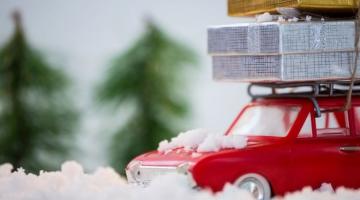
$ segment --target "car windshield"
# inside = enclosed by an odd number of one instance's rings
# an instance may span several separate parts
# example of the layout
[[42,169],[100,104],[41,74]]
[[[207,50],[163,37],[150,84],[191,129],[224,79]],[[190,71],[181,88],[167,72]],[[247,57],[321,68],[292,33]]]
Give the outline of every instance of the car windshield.
[[285,137],[292,126],[300,110],[300,106],[292,106],[270,105],[254,105],[246,108],[240,117],[235,123],[228,134],[242,135],[249,136],[264,136]]

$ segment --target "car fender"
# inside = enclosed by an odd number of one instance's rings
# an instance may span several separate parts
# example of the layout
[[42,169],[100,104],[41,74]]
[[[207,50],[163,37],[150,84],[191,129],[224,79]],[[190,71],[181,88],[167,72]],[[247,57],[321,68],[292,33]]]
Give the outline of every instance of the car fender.
[[205,157],[194,164],[191,170],[194,179],[198,185],[203,188],[210,188],[213,192],[221,191],[226,183],[233,183],[240,177],[249,173],[256,173],[266,178],[271,186],[275,193],[283,193],[288,182],[288,172],[286,168],[289,164],[288,156],[289,152],[288,148],[282,145],[270,145],[256,148],[250,148],[235,150],[228,150],[215,153]]

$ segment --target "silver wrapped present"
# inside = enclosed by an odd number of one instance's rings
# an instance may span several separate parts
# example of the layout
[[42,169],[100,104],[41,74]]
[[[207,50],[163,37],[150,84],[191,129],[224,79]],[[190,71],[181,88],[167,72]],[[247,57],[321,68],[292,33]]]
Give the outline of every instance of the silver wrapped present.
[[279,52],[279,23],[273,23],[251,24],[245,23],[247,24],[240,24],[225,26],[213,27],[208,29],[208,50],[209,54],[236,54],[259,53],[275,53]]
[[[354,52],[326,52],[324,53],[294,54],[280,55],[256,55],[252,56],[244,55],[213,56],[213,76],[215,80],[222,81],[237,81],[260,82],[278,82],[282,81],[286,82],[305,81],[330,80],[343,80],[350,79],[355,56]],[[357,78],[360,78],[360,61],[358,59]]]
[[283,23],[274,22],[264,23],[252,23],[213,27],[208,29],[208,48],[209,54],[213,56],[213,71],[215,80],[240,81],[306,81],[340,79],[348,79],[351,75],[351,68],[354,64],[355,22],[349,21],[311,22]]
[[[326,52],[324,53],[300,54],[294,54],[282,55],[281,67],[282,69],[282,81],[300,81],[323,80],[339,80],[350,79],[353,70],[355,57],[355,52]],[[360,63],[358,58],[357,77],[360,77]]]
[[215,80],[228,81],[277,81],[281,80],[281,69],[280,65],[281,61],[281,55],[263,56],[241,56],[235,55],[233,56],[215,56],[212,58],[213,62],[213,77]]
[[288,53],[314,51],[350,50],[354,50],[355,32],[355,22],[351,20],[347,21],[312,22],[282,23],[277,22],[257,23],[249,23],[212,27],[208,28],[208,50],[209,54],[214,55],[233,54],[240,55],[245,54]]
[[280,53],[304,52],[345,51],[354,50],[355,38],[355,21],[331,21],[329,22],[304,22],[280,24],[280,47],[281,45]]

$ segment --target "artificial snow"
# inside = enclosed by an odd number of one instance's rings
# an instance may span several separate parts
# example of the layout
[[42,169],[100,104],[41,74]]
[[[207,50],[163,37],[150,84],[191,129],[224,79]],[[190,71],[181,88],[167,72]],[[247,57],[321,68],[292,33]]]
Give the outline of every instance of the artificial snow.
[[6,163],[0,166],[0,177],[2,177],[7,176],[11,174],[11,169],[12,171],[13,167],[11,164],[7,163]]
[[[71,199],[78,200],[166,200],[232,200],[236,199],[245,200],[254,200],[248,192],[239,189],[235,186],[227,183],[222,192],[217,193],[213,193],[208,190],[193,190],[186,176],[178,174],[170,174],[158,177],[146,188],[139,186],[130,185],[111,168],[99,168],[93,173],[84,173],[82,166],[75,162],[66,162],[62,166],[60,171],[48,172],[42,172],[38,175],[30,174],[25,173],[21,168],[13,172],[10,164],[0,165],[0,200],[67,200]],[[275,197],[274,200],[360,200],[360,190],[356,190],[341,188],[334,190],[330,184],[324,183],[317,191],[307,187],[300,191],[288,194],[283,197]]]
[[300,20],[296,17],[295,17],[288,19],[288,22],[298,22]]
[[195,129],[185,132],[181,132],[178,136],[173,138],[169,141],[165,140],[159,143],[158,151],[161,152],[165,152],[165,153],[174,149],[180,148],[184,148],[186,150],[193,150],[199,152],[216,152],[222,149],[231,149],[229,148],[240,149],[246,147],[247,143],[247,137],[238,135],[226,135],[220,134],[222,135],[212,133],[204,129]]
[[239,149],[246,147],[247,143],[247,139],[245,136],[237,135],[219,135],[211,134],[213,135],[208,135],[205,139],[199,146],[197,150],[199,152],[216,152],[222,149],[226,149],[230,148]]
[[286,20],[283,16],[279,16],[277,21],[280,22],[286,22]]
[[335,192],[331,184],[327,183],[323,183],[319,189],[318,190],[318,191],[323,192]]
[[271,22],[273,19],[272,15],[269,13],[267,12],[260,15],[258,15],[256,16],[256,20],[258,23],[267,22]]
[[188,131],[179,133],[178,136],[171,139],[170,142],[167,140],[165,140],[159,143],[158,151],[163,152],[174,149],[183,147],[186,149],[195,149],[201,143],[202,143],[209,133],[207,130],[203,129],[195,129]]

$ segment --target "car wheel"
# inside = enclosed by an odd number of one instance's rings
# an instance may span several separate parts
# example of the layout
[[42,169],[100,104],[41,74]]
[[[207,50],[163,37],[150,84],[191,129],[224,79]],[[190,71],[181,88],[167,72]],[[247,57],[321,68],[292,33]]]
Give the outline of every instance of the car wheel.
[[270,200],[271,196],[271,191],[270,186],[267,180],[262,176],[258,174],[255,174],[251,173],[240,177],[235,183],[235,185],[241,189],[247,190],[248,191],[253,195],[256,200]]

